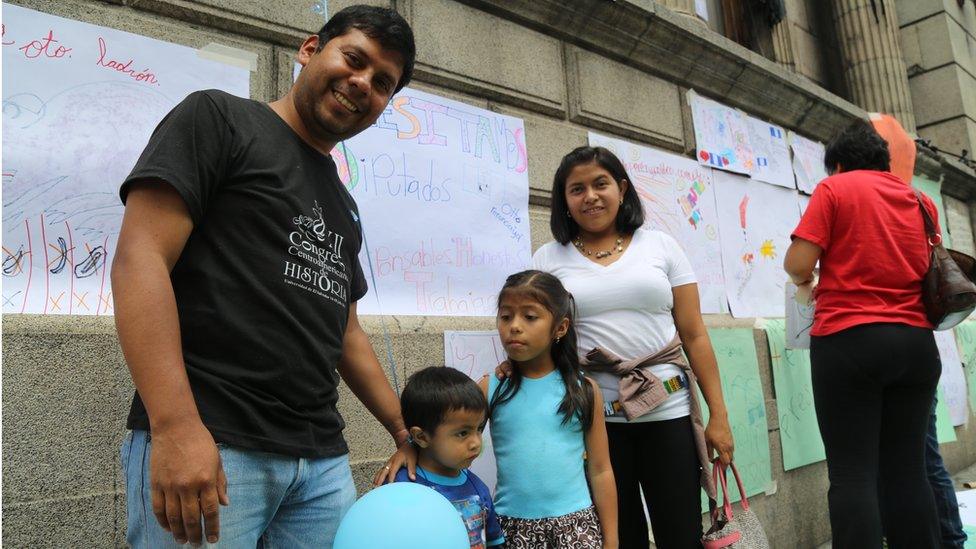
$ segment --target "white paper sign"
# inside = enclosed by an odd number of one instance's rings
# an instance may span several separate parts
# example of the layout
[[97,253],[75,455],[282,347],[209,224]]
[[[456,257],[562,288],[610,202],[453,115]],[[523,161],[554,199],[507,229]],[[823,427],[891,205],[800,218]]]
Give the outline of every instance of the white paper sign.
[[[447,366],[460,370],[476,381],[485,375],[493,375],[496,366],[507,358],[497,331],[444,331],[445,362]],[[485,428],[481,455],[475,459],[470,468],[488,487],[491,493],[494,493],[497,480],[497,471],[489,428]]]
[[795,181],[786,131],[781,127],[756,118],[747,116],[750,132],[750,140],[755,157],[755,164],[751,175],[753,179],[785,187],[791,189],[795,188]]
[[784,317],[784,301],[785,283],[788,277],[782,266],[785,253],[790,244],[790,235],[799,220],[796,191],[751,180],[743,176],[716,171],[714,177],[719,218],[724,275],[731,313],[735,318],[752,317]]
[[810,334],[814,321],[815,303],[811,302],[807,304],[801,304],[796,300],[797,286],[787,278],[785,285],[785,349],[810,349]]
[[790,131],[789,138],[793,156],[793,168],[795,175],[797,188],[804,193],[812,194],[817,184],[823,179],[827,177],[827,173],[824,164],[825,147],[822,143],[810,140]]
[[358,307],[361,314],[464,316],[494,316],[498,292],[508,275],[528,268],[531,258],[528,210],[528,174],[523,121],[416,90],[406,88],[396,95],[373,127],[339,145],[332,151],[340,176],[359,206],[366,241],[360,257],[370,288]]
[[242,97],[248,97],[250,71],[199,57],[195,49],[3,4],[3,313],[112,314],[112,292],[108,275],[124,210],[117,193],[160,119],[187,95],[199,89],[217,88]]
[[705,166],[748,175],[754,168],[754,155],[750,140],[750,132],[746,117],[742,112],[698,95],[692,90],[688,91],[688,100],[691,107],[696,139],[698,161]]
[[946,330],[934,332],[942,364],[942,374],[939,381],[939,387],[942,389],[953,426],[964,425],[967,421],[969,412],[966,380],[953,330]]
[[678,242],[689,259],[696,275],[703,313],[727,313],[728,309],[721,261],[718,220],[711,170],[699,165],[693,160],[618,139],[589,133],[590,146],[602,146],[612,151],[623,163],[638,193],[645,212],[645,227],[667,233]]

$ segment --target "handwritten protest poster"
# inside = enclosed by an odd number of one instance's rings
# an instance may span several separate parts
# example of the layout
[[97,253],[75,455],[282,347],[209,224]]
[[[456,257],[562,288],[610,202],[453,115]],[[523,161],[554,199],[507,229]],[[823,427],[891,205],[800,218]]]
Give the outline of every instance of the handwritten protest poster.
[[698,95],[693,90],[689,90],[687,97],[691,108],[695,133],[698,161],[704,166],[745,174],[751,173],[755,166],[754,155],[750,140],[750,130],[746,117],[742,112]]
[[[493,375],[496,366],[507,358],[497,331],[444,331],[445,364],[449,367],[454,368],[463,372],[476,381],[485,375]],[[481,455],[474,460],[470,469],[485,482],[492,494],[494,492],[497,481],[497,469],[490,434],[490,425],[484,431]]]
[[[720,329],[708,329],[718,363],[723,393],[727,408],[729,421],[735,443],[734,459],[748,496],[769,490],[772,482],[771,466],[765,400],[761,382],[753,332],[752,328]],[[701,398],[703,418],[707,426],[708,414],[706,402]],[[730,484],[730,491],[733,501],[740,499],[738,489]],[[703,505],[707,506],[703,496]]]
[[924,194],[933,201],[937,209],[938,215],[938,223],[940,227],[944,247],[951,247],[951,238],[948,232],[948,225],[944,203],[941,192],[941,183],[928,179],[923,176],[915,176],[912,181],[912,186]]
[[667,233],[678,242],[689,259],[697,279],[702,313],[728,313],[720,251],[718,219],[711,170],[698,165],[695,161],[623,140],[589,133],[590,146],[602,146],[612,151],[622,161],[644,207],[645,227]]
[[786,131],[781,127],[747,115],[746,119],[750,132],[750,140],[755,158],[755,165],[750,175],[753,179],[785,187],[791,189],[795,189],[795,181]]
[[784,467],[787,471],[824,460],[825,452],[823,442],[819,430],[814,404],[809,349],[788,349],[785,345],[785,328],[784,321],[779,319],[764,319],[763,329],[766,333],[771,360],[779,423],[779,434],[781,442]]
[[3,313],[112,314],[112,292],[108,274],[123,213],[118,191],[160,119],[190,92],[215,87],[245,98],[249,95],[249,71],[198,57],[195,49],[5,4],[3,8],[3,235]]
[[952,330],[934,332],[942,364],[942,374],[939,381],[939,386],[945,396],[945,403],[949,411],[952,424],[956,426],[966,424],[969,414],[966,382],[959,352],[954,334]]
[[968,394],[970,403],[976,408],[976,320],[966,320],[958,325],[954,328],[963,366],[968,383]]
[[823,144],[806,138],[793,132],[789,132],[789,138],[791,149],[793,153],[793,170],[795,175],[796,187],[803,193],[812,194],[815,187],[823,179],[828,176],[824,164],[824,158],[825,148]]
[[373,126],[332,150],[341,178],[359,205],[365,237],[361,258],[370,289],[359,305],[359,313],[452,316],[494,316],[497,295],[507,275],[527,268],[531,258],[529,226],[527,157],[523,122],[519,119],[491,112],[407,87],[394,97],[384,113]]
[[783,317],[786,274],[782,267],[784,255],[790,243],[789,237],[799,220],[796,191],[751,180],[743,176],[717,171],[713,174],[718,210],[724,275],[727,294],[732,315],[738,318],[749,317]]

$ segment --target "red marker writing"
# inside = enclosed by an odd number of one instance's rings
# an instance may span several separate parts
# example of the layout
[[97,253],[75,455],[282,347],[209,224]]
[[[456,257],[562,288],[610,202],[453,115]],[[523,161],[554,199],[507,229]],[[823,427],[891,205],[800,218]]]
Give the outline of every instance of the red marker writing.
[[131,67],[135,61],[131,58],[126,62],[122,62],[110,59],[106,60],[107,54],[107,45],[103,37],[98,37],[99,51],[99,57],[96,63],[98,66],[113,70],[126,75],[139,82],[145,82],[151,84],[159,84],[155,74],[150,71],[147,67],[141,71],[137,71]]
[[39,40],[34,40],[17,49],[29,59],[33,59],[43,56],[49,58],[62,58],[69,53],[73,49],[62,46],[53,46],[60,41],[53,38],[53,30],[49,30],[48,36]]

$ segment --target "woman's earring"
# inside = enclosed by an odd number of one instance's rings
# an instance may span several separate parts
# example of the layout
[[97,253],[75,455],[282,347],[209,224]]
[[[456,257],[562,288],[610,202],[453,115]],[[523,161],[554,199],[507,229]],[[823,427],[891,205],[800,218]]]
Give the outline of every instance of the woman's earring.
[[620,198],[619,204],[622,205],[624,200],[623,198]]
[[569,211],[567,209],[566,214],[566,216],[569,217],[571,217],[571,215]]
[[558,344],[560,343],[561,336],[557,336],[555,339],[555,343]]

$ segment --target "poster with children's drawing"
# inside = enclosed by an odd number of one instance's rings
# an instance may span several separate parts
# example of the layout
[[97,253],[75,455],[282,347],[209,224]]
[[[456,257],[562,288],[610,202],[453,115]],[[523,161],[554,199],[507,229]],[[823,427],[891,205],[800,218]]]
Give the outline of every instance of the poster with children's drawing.
[[744,113],[699,95],[690,89],[687,96],[692,112],[697,148],[697,158],[701,165],[728,171],[745,174],[751,173],[755,167],[754,155],[750,140],[750,129]]
[[371,128],[337,146],[332,153],[341,178],[359,205],[365,240],[360,257],[369,285],[369,293],[359,302],[359,314],[458,316],[494,316],[497,293],[509,274],[528,268],[531,258],[528,209],[527,155],[523,121],[406,87],[392,99],[388,107]]
[[763,319],[763,328],[766,333],[771,360],[779,423],[779,435],[781,443],[784,467],[787,471],[824,460],[825,451],[818,424],[814,406],[809,349],[790,349],[786,344],[786,329],[783,319]]
[[783,317],[785,313],[784,302],[786,274],[782,266],[785,253],[790,244],[790,235],[799,220],[796,191],[751,180],[747,177],[716,171],[714,176],[722,249],[722,260],[727,294],[732,315],[738,318],[751,317]]
[[727,313],[728,309],[721,261],[718,221],[711,170],[689,159],[623,140],[589,133],[590,146],[602,146],[612,151],[623,163],[641,200],[645,215],[645,227],[667,233],[679,243],[688,257],[696,275],[703,313]]
[[[728,418],[735,444],[734,459],[748,497],[772,489],[772,479],[768,427],[764,395],[760,376],[754,336],[752,328],[708,329],[718,364],[724,398],[727,406]],[[734,482],[730,482],[729,488],[733,500],[739,500],[738,488],[733,486]],[[699,400],[702,404],[703,420],[707,426],[708,412],[703,398]]]
[[[462,371],[476,381],[485,375],[493,375],[496,366],[507,358],[497,331],[444,331],[445,366]],[[496,467],[489,428],[484,431],[481,455],[475,459],[470,469],[487,485],[491,493],[494,493],[497,480]]]
[[750,176],[754,179],[792,189],[796,187],[786,131],[781,127],[747,115],[746,119],[750,130],[750,140],[755,158],[755,164]]
[[956,426],[966,424],[969,414],[966,382],[961,360],[953,330],[935,331],[935,338],[939,351],[942,364],[942,374],[939,381],[939,386],[945,397],[945,403],[949,411],[952,424]]
[[793,170],[795,175],[796,187],[803,193],[812,194],[815,186],[828,175],[824,166],[824,158],[825,148],[823,144],[803,137],[793,132],[789,132],[789,139],[793,157]]
[[112,291],[108,271],[113,259],[123,211],[118,191],[159,121],[188,94],[199,89],[217,88],[242,97],[248,97],[250,71],[199,57],[196,49],[6,4],[3,8],[3,137],[2,142],[3,228],[3,313],[94,315],[113,313]]

